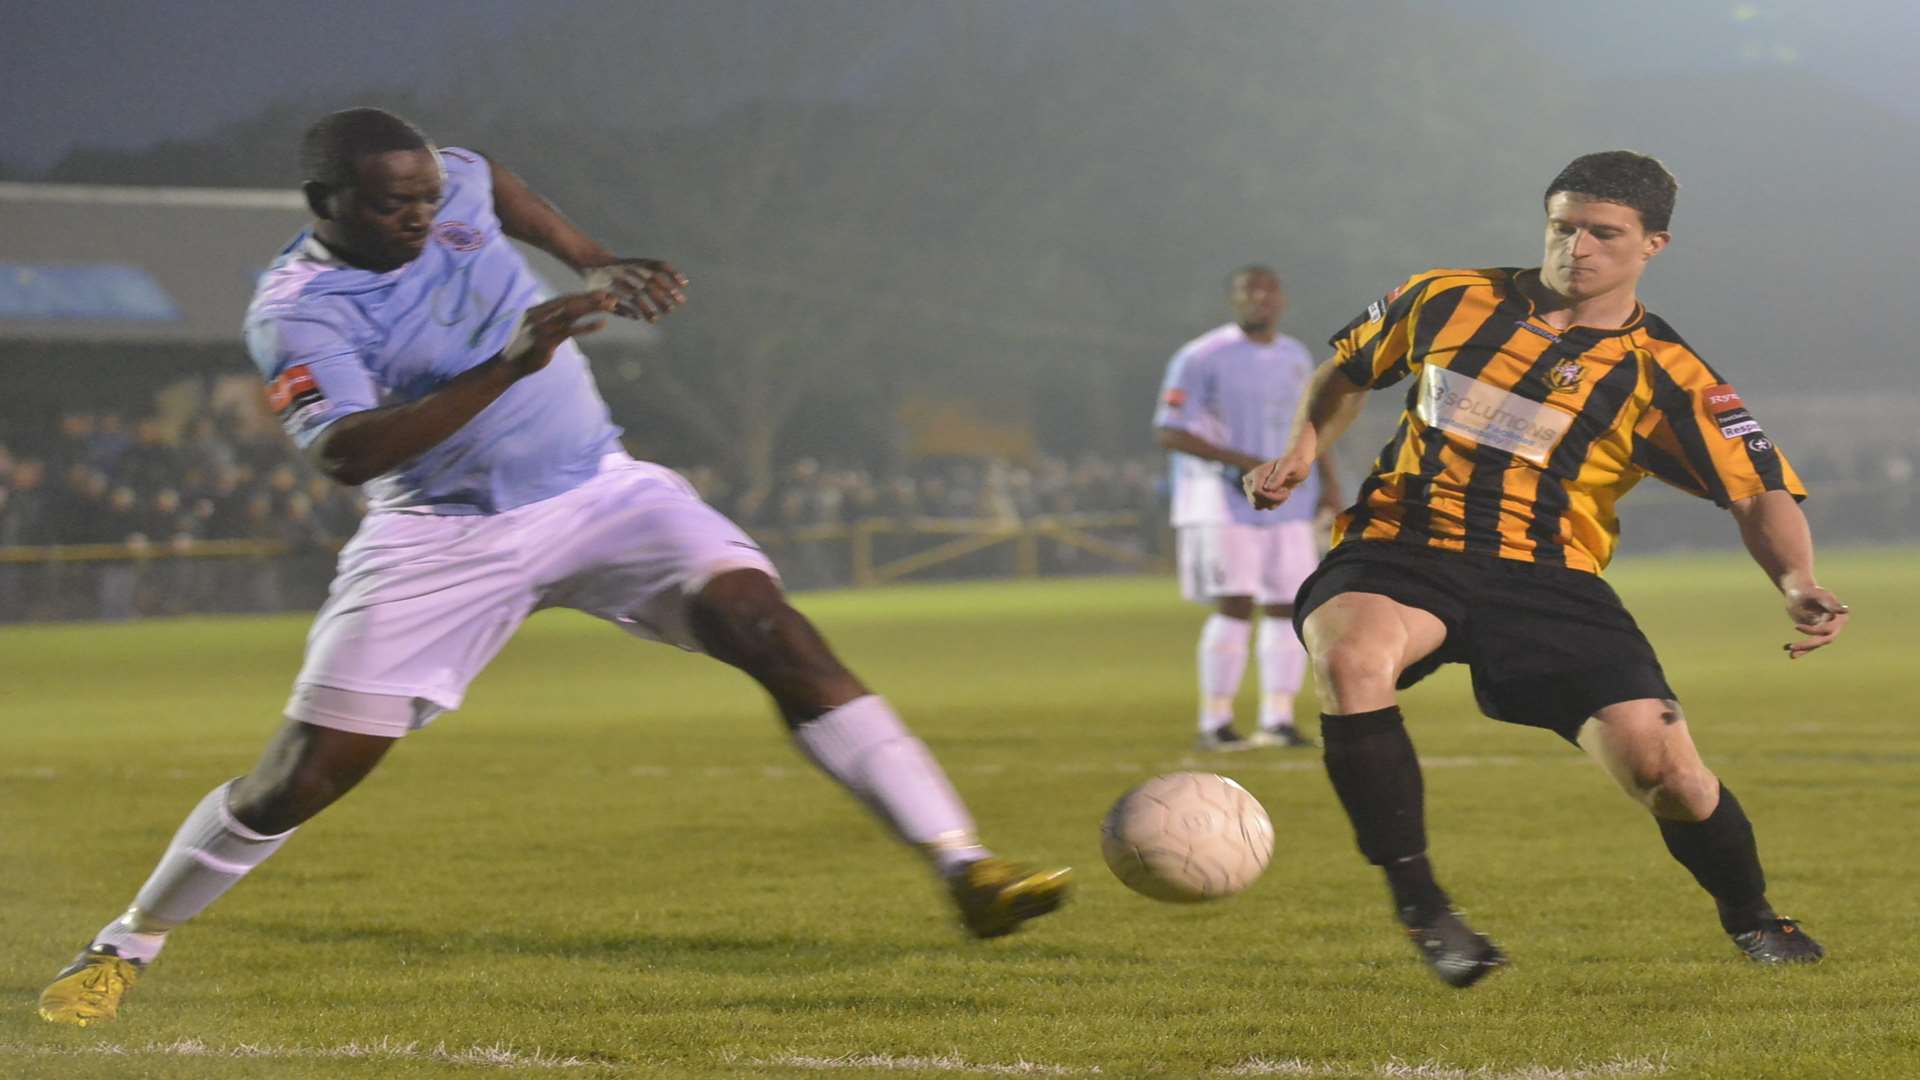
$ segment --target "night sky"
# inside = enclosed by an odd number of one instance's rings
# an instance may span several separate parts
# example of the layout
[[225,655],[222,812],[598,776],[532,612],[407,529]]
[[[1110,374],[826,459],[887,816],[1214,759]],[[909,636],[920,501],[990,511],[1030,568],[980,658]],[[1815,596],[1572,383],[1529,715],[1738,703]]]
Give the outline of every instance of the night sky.
[[[716,74],[699,92],[725,98],[730,87],[753,84],[783,44],[774,21],[752,18],[753,3],[691,5],[666,0],[615,4],[554,0],[536,5],[505,0],[332,0],[315,4],[189,0],[147,6],[114,0],[26,0],[9,6],[0,54],[0,163],[28,174],[46,168],[75,146],[135,148],[164,138],[195,135],[256,112],[269,102],[380,87],[443,87],[468,74],[460,66],[478,45],[497,45],[519,34],[578,35],[597,57],[608,57],[608,35],[635,37],[637,54],[665,40],[687,19],[730,18],[738,24],[740,71]],[[1570,78],[1584,80],[1608,73],[1637,77],[1773,66],[1814,73],[1870,101],[1920,119],[1913,57],[1920,48],[1920,6],[1901,0],[1619,0],[1604,5],[1528,0],[1438,0],[1465,19],[1498,21],[1524,30],[1546,52],[1564,58]],[[1032,17],[1055,22],[1121,18],[1145,0],[1033,0]],[[859,3],[808,6],[839,26],[851,51],[869,49]],[[1231,18],[1244,4],[1179,0],[1194,18]],[[938,0],[1001,8],[1000,0]],[[886,0],[891,10],[927,0]],[[1300,3],[1301,18],[1312,18],[1312,4]],[[987,32],[1008,33],[1005,18]]]

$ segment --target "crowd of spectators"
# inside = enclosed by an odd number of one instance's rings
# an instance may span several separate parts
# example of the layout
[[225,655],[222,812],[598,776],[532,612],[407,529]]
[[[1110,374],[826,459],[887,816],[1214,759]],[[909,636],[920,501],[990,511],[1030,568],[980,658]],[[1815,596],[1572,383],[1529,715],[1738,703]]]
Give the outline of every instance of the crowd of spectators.
[[[0,429],[0,622],[42,618],[125,618],[143,614],[312,609],[324,596],[336,549],[353,533],[364,507],[358,493],[317,475],[258,406],[201,406],[170,418],[73,411],[37,437]],[[928,548],[928,535],[963,521],[990,528],[1049,517],[1107,521],[1090,527],[1109,547],[1167,560],[1165,467],[1160,454],[1145,452],[1125,459],[1088,455],[1076,460],[1040,456],[1028,463],[958,458],[929,460],[890,474],[799,459],[782,467],[769,486],[747,489],[715,467],[681,468],[704,497],[765,543],[792,587],[846,585],[855,575],[846,527],[862,522],[884,522],[866,540],[878,564]],[[1920,528],[1919,446],[1809,437],[1795,444],[1795,464],[1818,496],[1807,508],[1823,537],[1898,543]],[[1656,499],[1628,522],[1636,551],[1701,546],[1725,539],[1710,516],[1664,513]],[[1004,546],[943,563],[922,576],[991,576],[1015,572],[1014,554]],[[1040,572],[1088,572],[1116,566],[1072,544],[1047,542],[1038,553]]]
[[[48,435],[0,440],[0,621],[71,617],[121,618],[188,611],[264,611],[311,608],[323,597],[335,549],[351,535],[365,506],[356,492],[319,476],[263,413],[202,409],[170,420],[154,415],[131,420],[117,413],[71,412]],[[683,470],[704,497],[769,543],[796,587],[843,584],[851,577],[844,536],[832,538],[830,528],[883,517],[902,526],[932,518],[1002,523],[1043,515],[1132,514],[1145,526],[1123,531],[1122,543],[1144,551],[1155,548],[1164,499],[1163,468],[1157,454],[1124,461],[1038,459],[1033,465],[958,459],[928,462],[890,476],[801,458],[782,469],[770,488],[756,492],[728,482],[721,470],[697,465]],[[167,558],[234,549],[210,541],[250,541],[285,554]],[[101,547],[86,559],[48,560],[44,548]],[[995,572],[996,566],[960,564],[953,572]],[[125,557],[103,558],[109,548],[122,550]]]
[[[330,564],[332,551],[356,526],[362,507],[356,493],[315,475],[275,426],[251,415],[201,412],[170,422],[156,415],[130,421],[117,413],[74,412],[61,416],[51,436],[0,444],[0,619],[92,615],[112,618],[190,610],[270,610],[316,598],[314,569]],[[141,559],[30,564],[8,560],[9,549],[100,545],[152,556],[204,550],[206,541],[255,541],[286,552],[282,559],[172,560],[150,571]]]

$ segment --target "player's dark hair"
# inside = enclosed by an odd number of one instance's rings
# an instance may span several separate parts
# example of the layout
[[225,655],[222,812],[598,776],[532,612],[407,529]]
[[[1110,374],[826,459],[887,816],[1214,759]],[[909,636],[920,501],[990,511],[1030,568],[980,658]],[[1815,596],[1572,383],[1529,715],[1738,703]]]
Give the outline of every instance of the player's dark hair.
[[1265,275],[1279,283],[1280,277],[1277,271],[1265,264],[1254,263],[1242,266],[1233,271],[1227,278],[1228,291],[1231,291],[1243,278],[1254,275]]
[[430,149],[431,143],[417,127],[401,117],[377,108],[363,107],[338,111],[321,118],[307,129],[301,143],[301,164],[307,180],[334,189],[351,188],[358,182],[357,164],[362,157],[386,152]]
[[1637,210],[1647,233],[1668,231],[1678,188],[1677,181],[1661,162],[1652,157],[1625,150],[1615,150],[1582,155],[1566,166],[1550,183],[1543,197],[1543,206],[1556,194],[1563,191],[1589,199],[1621,204]]

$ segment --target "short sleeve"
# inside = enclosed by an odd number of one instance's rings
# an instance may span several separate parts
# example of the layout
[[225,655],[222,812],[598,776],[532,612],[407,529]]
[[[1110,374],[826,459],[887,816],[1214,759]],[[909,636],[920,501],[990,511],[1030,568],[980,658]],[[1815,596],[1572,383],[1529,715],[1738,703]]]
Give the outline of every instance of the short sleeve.
[[1412,355],[1418,308],[1425,297],[1431,272],[1410,278],[1371,304],[1330,339],[1338,369],[1354,385],[1371,389],[1385,389],[1406,377],[1420,361]]
[[1169,364],[1162,384],[1153,422],[1155,429],[1173,429],[1199,434],[1207,400],[1206,367],[1193,350],[1189,349],[1176,354]]
[[1779,489],[1803,500],[1807,492],[1788,460],[1749,411],[1736,390],[1689,350],[1664,358],[1656,356],[1650,366],[1653,385],[1652,403],[1635,427],[1634,463],[1646,472],[1679,489],[1726,507],[1736,501]]
[[267,382],[267,403],[294,442],[303,449],[314,443],[325,428],[345,416],[379,406],[379,390],[342,320],[328,317],[324,303],[304,301],[290,309],[251,318],[247,330],[247,344],[254,363]]

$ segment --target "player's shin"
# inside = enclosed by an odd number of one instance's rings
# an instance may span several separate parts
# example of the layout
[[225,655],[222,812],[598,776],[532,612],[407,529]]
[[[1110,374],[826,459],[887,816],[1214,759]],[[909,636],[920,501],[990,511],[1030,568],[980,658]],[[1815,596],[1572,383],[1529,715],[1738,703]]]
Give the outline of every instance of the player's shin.
[[1739,934],[1758,929],[1774,915],[1765,898],[1766,885],[1752,826],[1734,794],[1721,784],[1715,810],[1700,822],[1681,822],[1658,818],[1659,828],[1670,852],[1716,901],[1722,925],[1728,934]]
[[1249,620],[1216,613],[1209,617],[1203,627],[1197,651],[1200,698],[1198,729],[1203,734],[1228,726],[1233,721],[1233,704],[1244,677],[1252,628]]
[[883,697],[869,694],[795,726],[794,741],[811,761],[867,805],[901,839],[924,852],[943,875],[950,875],[989,854],[976,838],[971,816],[947,777],[924,743],[907,729]]
[[1448,898],[1435,882],[1426,855],[1427,840],[1424,827],[1424,786],[1417,758],[1397,705],[1369,712],[1321,717],[1327,773],[1354,828],[1359,849],[1368,861],[1383,868],[1402,920],[1436,914],[1448,908]]
[[124,957],[148,963],[159,953],[168,932],[202,911],[283,844],[293,830],[270,836],[258,833],[237,822],[227,806],[231,781],[214,789],[195,806],[174,836],[169,847],[125,914],[107,925],[94,937],[93,945],[111,945]]

